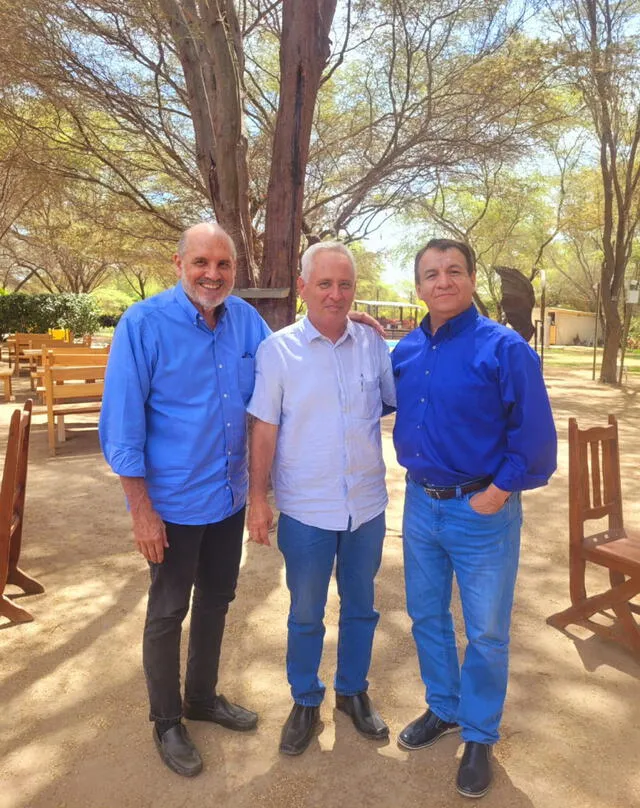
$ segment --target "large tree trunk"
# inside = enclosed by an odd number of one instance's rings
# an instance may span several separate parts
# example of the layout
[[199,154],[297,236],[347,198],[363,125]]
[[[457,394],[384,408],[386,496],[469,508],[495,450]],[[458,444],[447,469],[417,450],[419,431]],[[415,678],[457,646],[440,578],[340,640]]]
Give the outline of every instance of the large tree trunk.
[[253,285],[257,277],[249,201],[249,175],[247,161],[247,139],[244,127],[243,49],[239,24],[233,0],[202,0],[196,4],[195,0],[160,0],[161,6],[168,19],[182,66],[188,95],[187,100],[194,126],[197,164],[209,193],[216,220],[233,238],[238,253],[236,285],[241,289]]
[[330,54],[329,33],[336,6],[336,0],[283,0],[283,26],[280,53],[281,79],[279,105],[276,122],[266,209],[263,265],[259,285],[264,288],[291,288],[288,298],[258,300],[258,308],[273,329],[277,329],[293,321],[295,316],[295,288],[302,224],[303,192],[314,109],[322,73]]

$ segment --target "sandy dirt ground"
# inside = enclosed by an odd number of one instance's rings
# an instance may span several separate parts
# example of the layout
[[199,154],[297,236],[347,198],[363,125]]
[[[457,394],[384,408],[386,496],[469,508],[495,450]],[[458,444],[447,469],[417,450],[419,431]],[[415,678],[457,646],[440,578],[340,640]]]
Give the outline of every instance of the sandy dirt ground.
[[[223,652],[220,692],[260,712],[258,730],[239,735],[217,726],[191,722],[189,728],[204,757],[204,772],[192,781],[178,777],[163,766],[152,743],[141,664],[141,640],[147,582],[145,562],[133,551],[129,523],[118,481],[100,457],[94,417],[70,425],[71,438],[56,458],[48,457],[44,417],[35,417],[32,435],[22,567],[42,581],[47,593],[18,600],[34,614],[35,622],[19,626],[0,624],[0,807],[7,808],[144,808],[157,805],[292,808],[460,806],[467,802],[455,792],[454,784],[461,747],[458,736],[449,736],[432,749],[409,753],[396,746],[397,733],[424,709],[424,696],[404,600],[401,543],[403,475],[393,456],[390,419],[383,425],[390,500],[385,553],[377,588],[377,604],[381,613],[370,676],[372,697],[391,727],[391,740],[382,744],[359,738],[346,716],[334,710],[331,685],[336,653],[337,593],[331,586],[322,676],[329,689],[321,712],[323,728],[303,757],[292,759],[278,755],[279,732],[291,706],[284,670],[287,601],[282,558],[277,550],[246,544],[236,602],[231,609]],[[627,524],[640,528],[640,386],[614,390],[592,383],[588,373],[565,372],[547,377],[560,435],[559,469],[548,488],[526,494],[522,554],[513,623],[511,677],[500,742],[495,751],[495,785],[482,804],[502,808],[629,808],[640,805],[640,663],[625,651],[577,627],[568,636],[545,625],[546,616],[568,605],[567,470],[566,423],[571,414],[587,425],[603,422],[612,411],[620,420]],[[14,404],[0,404],[0,450],[3,454],[8,420]],[[26,398],[26,380],[18,382],[18,403]],[[606,580],[594,572],[594,586]],[[460,629],[459,604],[453,604]]]

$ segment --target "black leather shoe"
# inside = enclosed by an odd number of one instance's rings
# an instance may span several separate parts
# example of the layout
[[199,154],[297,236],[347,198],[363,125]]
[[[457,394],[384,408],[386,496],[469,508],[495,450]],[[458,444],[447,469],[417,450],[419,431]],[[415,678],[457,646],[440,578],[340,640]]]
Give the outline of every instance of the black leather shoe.
[[488,791],[492,780],[491,757],[491,745],[477,742],[467,742],[457,776],[457,791],[463,796],[473,798],[483,797]]
[[178,723],[159,736],[155,725],[153,731],[153,737],[159,753],[164,763],[172,770],[178,774],[187,777],[193,777],[200,773],[203,767],[202,760],[198,751],[190,738],[186,728],[183,724]]
[[313,737],[315,729],[319,721],[319,708],[315,706],[306,706],[295,703],[283,727],[279,748],[281,753],[293,756],[302,754],[308,746]]
[[356,729],[365,737],[376,740],[387,738],[389,733],[388,727],[371,702],[366,692],[352,696],[336,694],[336,708],[350,716]]
[[255,728],[258,721],[257,714],[238,705],[231,703],[222,695],[216,695],[212,703],[192,703],[186,700],[183,704],[183,716],[190,720],[207,721],[216,723],[226,728],[237,731],[247,731]]
[[404,728],[398,737],[398,742],[402,747],[413,750],[429,747],[435,743],[444,735],[458,731],[460,726],[456,723],[451,723],[443,721],[434,713],[429,708],[429,710]]

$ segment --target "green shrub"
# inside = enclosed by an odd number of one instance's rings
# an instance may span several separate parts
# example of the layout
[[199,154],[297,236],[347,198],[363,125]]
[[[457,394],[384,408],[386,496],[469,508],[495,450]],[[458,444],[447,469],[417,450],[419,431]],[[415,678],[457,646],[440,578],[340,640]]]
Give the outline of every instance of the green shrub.
[[44,333],[53,328],[63,328],[68,329],[78,336],[94,333],[99,327],[97,307],[90,295],[69,293],[28,295],[19,293],[0,296],[0,334],[5,335],[13,332],[36,333]]

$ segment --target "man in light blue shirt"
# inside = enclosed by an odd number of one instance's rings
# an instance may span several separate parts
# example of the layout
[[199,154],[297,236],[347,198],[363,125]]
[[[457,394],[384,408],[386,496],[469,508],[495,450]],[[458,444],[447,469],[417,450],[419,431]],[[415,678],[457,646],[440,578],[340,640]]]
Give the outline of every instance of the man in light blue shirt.
[[[108,463],[121,480],[130,508],[136,545],[149,563],[151,578],[143,645],[143,657],[155,743],[165,764],[184,777],[199,774],[202,760],[181,721],[182,716],[195,720],[211,721],[236,730],[250,730],[257,724],[257,714],[231,703],[216,692],[220,649],[228,606],[234,597],[240,562],[247,486],[245,407],[253,392],[255,356],[260,343],[271,332],[255,309],[238,298],[229,296],[235,281],[236,253],[230,237],[217,225],[202,222],[184,233],[174,259],[180,281],[174,288],[131,306],[121,319],[115,333],[108,364],[100,426],[101,445]],[[179,654],[182,622],[188,610],[193,588],[193,597],[184,704],[181,698]]]
[[355,294],[355,269],[350,251],[339,243],[318,243],[304,253],[298,291],[307,304],[307,317],[267,338],[258,351],[255,390],[247,411],[255,417],[251,438],[250,485],[248,526],[252,540],[268,545],[272,513],[266,497],[272,464],[276,504],[280,512],[277,543],[284,555],[291,600],[288,628],[287,672],[294,703],[282,733],[280,751],[291,756],[303,753],[313,737],[325,689],[318,676],[324,633],[323,617],[334,559],[341,602],[337,669],[335,679],[336,707],[350,715],[357,729],[369,739],[387,738],[388,728],[367,697],[367,677],[378,614],[374,607],[374,579],[380,565],[385,528],[384,511],[387,503],[379,421],[384,405],[395,406],[395,391],[388,347],[372,328],[348,321],[347,315]]

